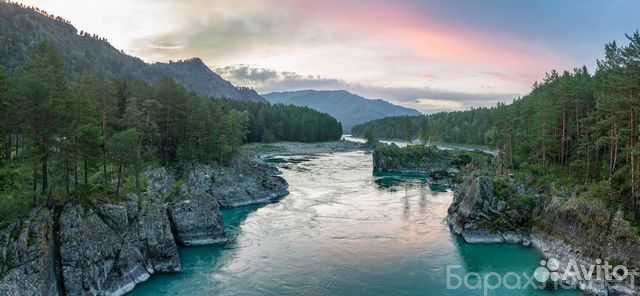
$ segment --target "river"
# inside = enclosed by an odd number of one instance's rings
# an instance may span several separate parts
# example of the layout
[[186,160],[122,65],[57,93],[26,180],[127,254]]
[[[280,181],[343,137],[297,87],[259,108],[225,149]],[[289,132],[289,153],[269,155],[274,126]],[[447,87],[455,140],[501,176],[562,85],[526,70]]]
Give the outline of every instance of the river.
[[[138,286],[131,294],[137,296],[183,295],[188,296],[222,295],[245,296],[283,295],[390,296],[412,295],[443,296],[501,295],[506,296],[529,295],[579,295],[573,291],[545,291],[526,284],[524,275],[532,275],[542,257],[533,249],[510,245],[467,245],[450,233],[444,221],[448,207],[452,200],[452,193],[434,191],[421,179],[376,178],[372,175],[371,156],[363,152],[348,152],[315,156],[307,161],[297,161],[281,164],[284,178],[289,182],[291,194],[277,203],[264,206],[225,210],[223,214],[232,241],[225,246],[184,248],[180,250],[184,273],[155,275],[149,281]],[[521,276],[506,279],[508,285],[493,289],[498,279],[489,277],[493,273],[502,276],[508,273]],[[467,276],[467,285],[456,280]],[[522,282],[516,286],[516,279]]]

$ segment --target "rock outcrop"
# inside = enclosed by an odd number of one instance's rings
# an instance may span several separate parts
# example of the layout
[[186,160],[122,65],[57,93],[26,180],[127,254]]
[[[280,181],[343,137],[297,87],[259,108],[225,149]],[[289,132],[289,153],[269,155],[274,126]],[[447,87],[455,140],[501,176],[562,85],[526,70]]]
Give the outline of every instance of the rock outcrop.
[[176,242],[173,236],[165,205],[152,201],[143,201],[133,197],[131,201],[121,204],[109,204],[90,208],[77,204],[69,204],[64,207],[60,216],[60,249],[62,270],[66,295],[122,295],[133,289],[136,284],[146,280],[156,272],[177,272],[182,270]]
[[[467,243],[513,243],[533,246],[544,254],[545,258],[557,260],[557,272],[562,275],[567,271],[572,271],[572,265],[587,269],[605,262],[613,266],[621,265],[630,270],[637,270],[640,259],[640,239],[631,226],[623,217],[621,210],[612,216],[606,206],[595,200],[586,200],[571,195],[559,196],[549,199],[542,194],[527,190],[513,179],[505,177],[491,177],[479,175],[468,175],[457,187],[454,194],[454,200],[450,207],[447,220],[453,232],[460,234]],[[587,278],[583,273],[580,278],[574,274],[562,279],[562,284],[578,288],[588,295],[637,295],[638,289],[629,279],[619,280],[612,278]]]
[[211,170],[211,194],[217,197],[221,206],[226,208],[274,202],[288,194],[288,184],[283,178],[279,176],[279,172],[275,167],[256,161],[236,161],[232,166]]
[[220,243],[226,241],[220,207],[234,207],[273,202],[288,194],[288,184],[282,177],[278,176],[279,172],[275,167],[256,160],[248,160],[243,158],[235,160],[230,166],[204,165],[192,165],[186,172],[184,178],[179,178],[176,173],[164,168],[159,168],[145,173],[148,183],[148,189],[149,193],[159,199],[168,201],[169,214],[176,237],[181,245],[196,245]]
[[224,231],[224,227],[218,205],[216,201],[199,198],[180,201],[171,205],[169,209],[169,215],[176,234],[176,238],[179,243],[186,246],[216,244],[226,242],[227,239]]
[[[527,238],[522,236],[521,233],[528,233],[536,207],[536,201],[540,197],[532,193],[525,193],[523,189],[511,183],[509,179],[503,180],[499,183],[490,177],[470,175],[464,177],[462,183],[457,186],[454,192],[454,200],[448,210],[448,222],[454,232],[462,235],[465,241],[472,243],[486,242],[484,243],[509,242],[526,243]],[[496,184],[503,190],[495,190]]]
[[60,279],[56,272],[56,243],[54,235],[55,228],[54,221],[55,217],[51,211],[43,208],[38,208],[33,210],[26,219],[12,224],[0,232],[0,295],[17,296],[59,295]]
[[221,243],[226,241],[222,216],[217,198],[211,194],[210,166],[200,165],[189,171],[186,181],[179,181],[174,172],[163,168],[159,168],[145,172],[148,183],[148,192],[153,197],[167,202],[168,213],[171,224],[177,240],[181,245],[189,246]]
[[220,210],[221,205],[229,207],[275,201],[288,193],[286,181],[278,176],[278,170],[260,161],[238,160],[230,167],[199,165],[189,166],[180,176],[171,169],[159,168],[145,172],[147,191],[139,195],[131,194],[122,202],[101,202],[91,203],[74,200],[50,210],[45,208],[35,208],[27,218],[13,224],[0,231],[0,295],[15,296],[85,296],[119,296],[131,291],[135,286],[157,272],[178,272],[182,270],[177,245],[195,245],[221,243],[226,241],[222,216]]

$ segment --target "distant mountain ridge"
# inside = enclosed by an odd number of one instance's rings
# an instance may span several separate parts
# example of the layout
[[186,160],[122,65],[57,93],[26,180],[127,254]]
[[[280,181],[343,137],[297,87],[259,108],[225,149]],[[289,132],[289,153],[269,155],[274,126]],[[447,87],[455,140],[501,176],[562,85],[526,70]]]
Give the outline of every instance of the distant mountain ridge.
[[18,4],[0,1],[0,64],[10,72],[18,70],[25,62],[29,49],[42,42],[47,41],[58,50],[65,60],[65,71],[70,76],[76,76],[87,73],[91,73],[104,78],[137,79],[153,84],[165,77],[171,77],[181,84],[188,90],[203,96],[260,102],[267,101],[251,89],[236,87],[211,70],[198,58],[175,62],[147,64],[139,58],[128,55],[112,46],[106,39],[83,32],[79,32],[72,24],[62,18],[49,15],[35,8],[28,8]]
[[329,91],[307,90],[302,91],[284,92],[276,92],[262,95],[270,102],[295,105],[300,106],[305,106],[330,115],[341,121],[345,132],[350,132],[353,126],[374,120],[389,117],[422,115],[417,110],[392,104],[383,100],[372,100],[348,92],[343,90]]

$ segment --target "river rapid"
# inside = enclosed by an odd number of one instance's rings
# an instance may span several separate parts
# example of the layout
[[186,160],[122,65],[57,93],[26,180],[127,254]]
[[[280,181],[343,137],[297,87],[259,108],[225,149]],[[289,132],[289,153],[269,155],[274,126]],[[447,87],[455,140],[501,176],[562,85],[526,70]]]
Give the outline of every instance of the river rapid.
[[[277,203],[261,206],[225,210],[223,214],[231,242],[224,246],[184,248],[180,251],[184,269],[183,273],[155,275],[147,282],[140,285],[130,294],[137,296],[183,295],[188,296],[221,295],[237,296],[292,295],[380,296],[423,295],[431,296],[446,295],[470,296],[475,295],[578,295],[573,291],[547,291],[535,288],[525,282],[539,265],[541,255],[533,249],[510,245],[467,245],[450,232],[444,220],[453,196],[451,192],[433,189],[421,178],[372,177],[371,155],[364,152],[345,152],[308,157],[299,156],[279,164],[285,178],[290,185],[291,194]],[[494,289],[497,279],[493,274],[503,276],[508,273],[520,275],[505,279],[508,284]],[[463,278],[468,275],[466,285]]]

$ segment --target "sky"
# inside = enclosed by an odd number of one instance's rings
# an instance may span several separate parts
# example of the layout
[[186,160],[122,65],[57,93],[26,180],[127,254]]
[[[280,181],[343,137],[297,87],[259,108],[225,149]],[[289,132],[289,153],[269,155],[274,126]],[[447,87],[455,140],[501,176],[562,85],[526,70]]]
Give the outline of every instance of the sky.
[[640,0],[534,0],[528,1],[496,0],[188,0],[25,0],[17,2],[36,6],[70,21],[79,29],[105,37],[116,47],[149,62],[158,62],[199,57],[214,70],[237,85],[253,87],[261,93],[304,89],[347,90],[372,99],[382,99],[427,113],[457,110],[494,105],[498,102],[508,102],[529,92],[533,83],[551,69],[568,70],[585,65],[593,71],[596,59],[602,56],[604,44],[613,40],[624,41],[625,34],[640,29]]

